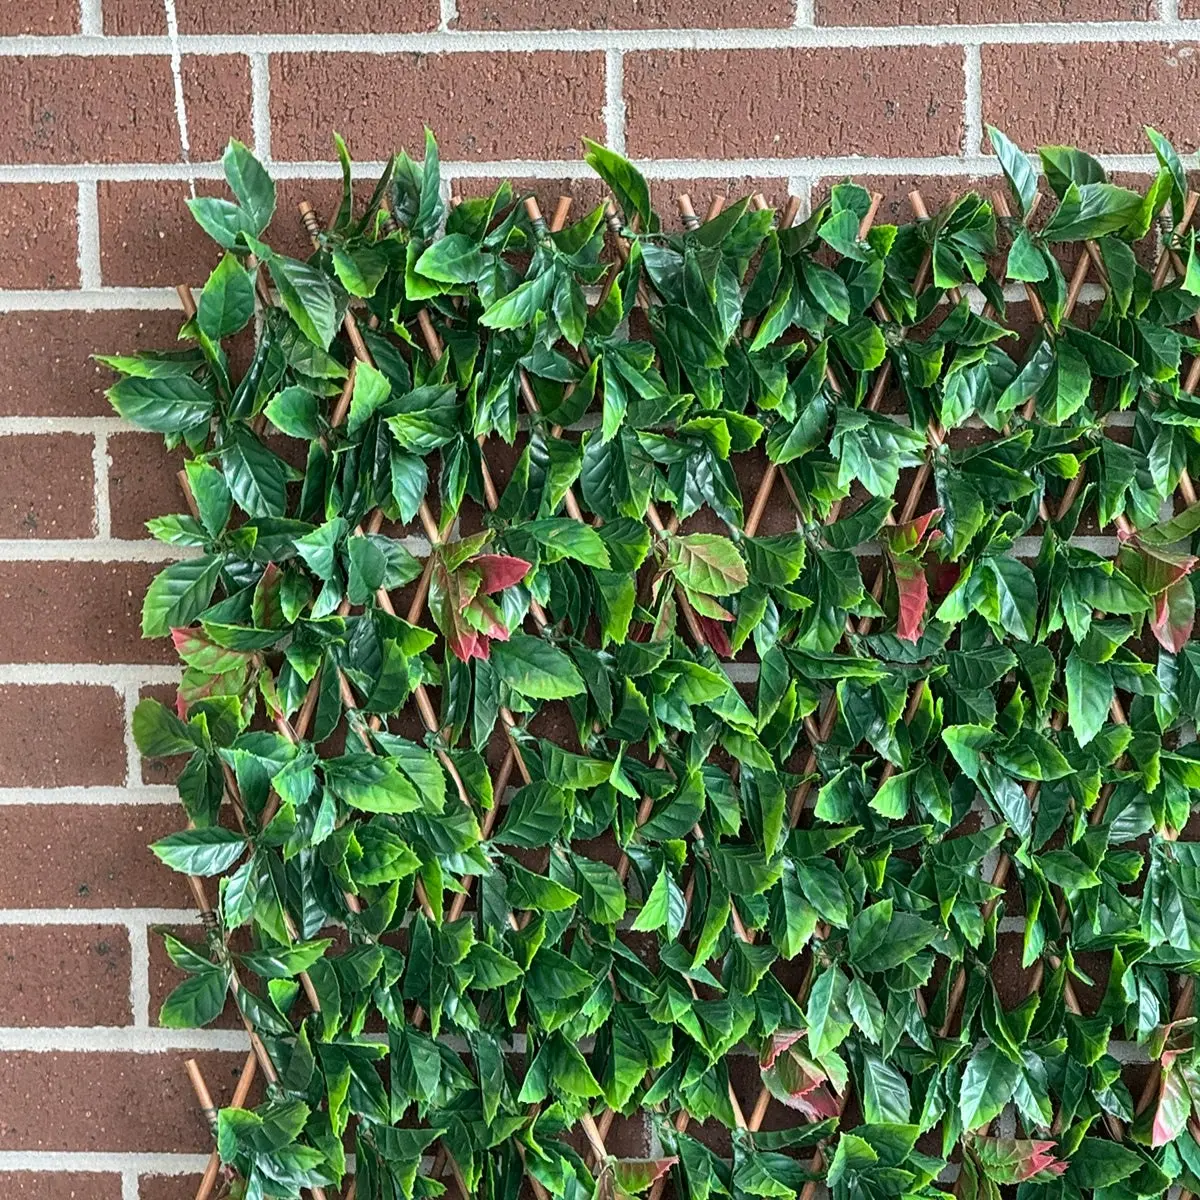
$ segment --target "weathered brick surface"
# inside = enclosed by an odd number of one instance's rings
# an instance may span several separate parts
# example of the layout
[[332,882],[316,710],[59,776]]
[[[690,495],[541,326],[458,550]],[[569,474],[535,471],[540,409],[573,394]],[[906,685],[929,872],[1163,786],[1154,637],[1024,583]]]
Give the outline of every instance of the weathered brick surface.
[[94,517],[91,510],[94,493],[94,476],[92,458],[93,438],[63,434],[59,435],[20,435],[0,438],[0,538],[76,538],[90,536],[94,530]]
[[0,956],[0,994],[4,994],[4,1023],[9,1026],[117,1026],[130,1024],[132,1017],[130,1001],[130,950],[127,930],[121,926],[6,926]]
[[18,1171],[0,1172],[0,1192],[9,1200],[122,1200],[122,1184],[120,1176],[111,1173]]
[[0,876],[0,908],[95,908],[154,907],[195,908],[185,881],[158,863],[147,847],[150,842],[182,827],[179,813],[169,805],[41,805],[0,805],[0,844],[5,845],[10,865]]
[[174,342],[182,320],[176,311],[132,311],[0,312],[0,416],[65,417],[112,416],[112,410],[102,392],[116,380],[112,372],[90,359],[93,353],[132,353],[138,350],[168,346]]
[[0,787],[50,787],[74,785],[119,785],[125,781],[124,716],[122,700],[114,689],[100,686],[64,685],[7,685],[0,688]]
[[1033,0],[999,0],[998,4],[985,0],[920,0],[916,5],[903,0],[817,0],[815,14],[818,25],[887,26],[903,24],[973,24],[1041,22],[1150,20],[1159,14],[1155,0],[1056,0],[1048,5]]
[[183,494],[177,479],[177,472],[182,468],[184,457],[180,450],[167,451],[160,436],[141,433],[120,433],[108,439],[109,469],[109,492],[112,536],[119,538],[150,538],[144,523],[152,517],[186,509]]
[[79,27],[79,7],[75,0],[41,0],[35,4],[6,4],[0,11],[0,36],[43,35],[63,35],[77,32]]
[[1148,147],[1142,128],[1149,123],[1170,139],[1180,152],[1193,152],[1200,143],[1200,60],[1196,46],[1167,43],[1116,43],[1112,44],[985,46],[982,51],[982,108],[1012,139],[1029,146],[1048,140],[1085,147],[1092,153],[1146,152]]
[[[0,1121],[6,1150],[54,1151],[68,1148],[104,1152],[206,1152],[211,1144],[209,1132],[199,1112],[178,1053],[73,1052],[55,1053],[0,1052],[0,1077],[6,1081],[0,1092]],[[194,1055],[218,1104],[229,1099],[244,1060],[240,1053],[208,1052]]]
[[163,564],[116,562],[18,562],[7,565],[0,583],[0,596],[10,611],[24,613],[24,620],[0,624],[0,662],[86,662],[147,664],[170,661],[169,647],[160,640],[142,640],[140,629],[142,599],[150,581]]
[[636,156],[698,158],[943,154],[956,153],[961,138],[963,82],[961,51],[951,48],[665,51],[628,54],[625,63],[628,149]]
[[[437,131],[443,157],[471,160],[510,158],[577,159],[580,136],[603,137],[604,60],[601,54],[561,52],[502,54],[361,55],[314,53],[280,55],[271,62],[271,107],[274,154],[283,159],[310,161],[334,158],[329,112],[344,114],[337,127],[359,159],[382,159],[399,146],[421,153],[424,123]],[[361,102],[366,95],[418,98],[398,106]]]
[[78,286],[77,186],[67,184],[30,183],[0,183],[0,287],[23,289],[64,289]]
[[[148,162],[176,161],[179,156],[179,132],[171,119],[175,99],[168,57],[70,57],[62,59],[12,56],[0,59],[0,94],[9,95],[28,120],[7,122],[0,126],[0,160],[15,163],[51,163],[143,161]],[[185,96],[194,130],[188,125],[193,159],[216,158],[229,135],[249,136],[249,69],[245,58],[237,56],[186,56],[182,63]]]
[[690,27],[704,28],[777,27],[793,24],[795,6],[787,0],[733,0],[729,3],[711,0],[602,0],[598,3],[576,0],[556,5],[547,5],[536,0],[459,0],[456,28],[485,30],[655,28],[675,29]]
[[[276,0],[272,3],[248,6],[239,0],[176,0],[177,17],[181,34],[217,34],[264,33],[268,34],[387,33],[417,32],[436,28],[440,19],[439,0],[339,0],[338,4],[297,0]],[[159,35],[167,33],[164,6],[157,0],[106,0],[103,11],[105,33],[120,35]]]

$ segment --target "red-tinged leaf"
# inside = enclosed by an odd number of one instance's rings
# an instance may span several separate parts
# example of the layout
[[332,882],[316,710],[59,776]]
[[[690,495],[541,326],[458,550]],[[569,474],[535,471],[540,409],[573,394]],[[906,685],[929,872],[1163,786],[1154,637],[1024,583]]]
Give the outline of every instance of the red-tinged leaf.
[[1179,653],[1190,639],[1195,624],[1195,599],[1190,581],[1182,576],[1155,597],[1155,611],[1151,623],[1156,638],[1163,647],[1173,653]]
[[282,573],[274,563],[269,563],[262,574],[253,594],[252,603],[252,620],[257,629],[278,629],[284,624],[284,619],[281,599]]
[[513,556],[488,554],[478,556],[470,560],[470,565],[479,570],[482,577],[481,591],[491,594],[521,582],[530,570],[531,564],[526,560]]
[[839,1110],[837,1102],[826,1087],[827,1078],[823,1070],[803,1053],[799,1045],[792,1042],[783,1052],[778,1052],[772,1067],[763,1070],[764,1082],[776,1084],[771,1089],[781,1102],[804,1114],[811,1120],[820,1120],[838,1115]]
[[803,1031],[783,1031],[774,1034],[770,1043],[760,1059],[760,1066],[764,1069],[768,1069],[774,1066],[779,1055],[786,1051],[804,1036]]
[[1057,1148],[1054,1141],[1027,1140],[1008,1138],[992,1138],[984,1136],[971,1136],[970,1145],[988,1177],[996,1183],[1014,1185],[1031,1179],[1045,1172],[1052,1176],[1062,1174],[1067,1168],[1067,1163],[1056,1159],[1052,1152]]
[[665,1175],[679,1161],[677,1155],[658,1159],[630,1159],[613,1161],[611,1165],[617,1186],[627,1193],[639,1193],[644,1191]]
[[477,596],[461,612],[462,621],[469,627],[491,639],[507,641],[509,637],[509,631],[503,622],[500,614],[493,604],[481,596]]
[[928,600],[928,586],[922,562],[908,555],[892,555],[891,559],[898,593],[897,638],[914,643],[920,639]]
[[882,528],[881,534],[892,553],[897,555],[911,553],[924,541],[931,524],[939,520],[943,512],[942,508],[936,508],[923,515],[898,525]]
[[1192,572],[1198,561],[1195,556],[1175,553],[1165,550],[1149,547],[1136,540],[1124,543],[1119,553],[1118,564],[1149,596],[1157,596]]
[[201,630],[193,628],[173,628],[171,634],[176,650],[187,665],[207,674],[215,675],[240,669],[248,662],[251,656],[249,652],[234,650],[220,646],[208,639]]
[[1191,1110],[1191,1097],[1182,1073],[1172,1068],[1176,1052],[1166,1052],[1161,1060],[1163,1064],[1151,1136],[1151,1147],[1158,1148],[1173,1142],[1185,1129]]
[[709,617],[697,614],[698,623],[709,645],[716,654],[722,657],[730,658],[733,654],[732,647],[724,625]]
[[452,636],[448,636],[447,643],[453,654],[463,662],[467,662],[473,658],[488,659],[490,654],[489,641],[485,635],[469,630],[460,630]]

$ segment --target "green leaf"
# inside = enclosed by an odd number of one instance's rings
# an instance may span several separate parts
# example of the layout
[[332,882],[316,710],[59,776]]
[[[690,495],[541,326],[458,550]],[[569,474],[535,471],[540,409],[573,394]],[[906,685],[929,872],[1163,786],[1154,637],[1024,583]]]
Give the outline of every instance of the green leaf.
[[117,414],[144,430],[167,434],[178,434],[195,428],[210,419],[215,407],[215,398],[208,390],[188,375],[152,378],[133,377],[123,380],[108,390],[106,394]]
[[209,605],[223,565],[223,557],[216,555],[206,555],[173,564],[158,574],[152,582],[144,599],[142,613],[142,636],[148,638],[166,636],[172,628],[187,626]]
[[969,1131],[987,1125],[1000,1113],[1011,1098],[1021,1074],[1021,1067],[1005,1056],[995,1045],[988,1043],[974,1052],[965,1069],[960,1086],[960,1116],[963,1129]]
[[215,967],[210,970],[191,976],[171,991],[162,1004],[159,1015],[159,1024],[166,1028],[198,1028],[208,1024],[217,1018],[224,1009],[226,999],[227,985],[224,970]]
[[[1037,175],[1027,156],[1022,152],[1002,133],[988,124],[987,131],[992,148],[999,160],[1013,196],[1019,216],[1024,217],[1029,211],[1037,191]],[[1017,278],[1024,276],[1009,276]]]
[[328,350],[337,331],[339,320],[333,292],[327,277],[322,272],[307,264],[281,255],[271,254],[268,260],[270,270],[281,300],[298,328],[309,341],[324,350]]
[[725,596],[739,591],[749,582],[746,566],[734,544],[729,539],[716,535],[699,533],[672,538],[669,545],[676,578],[690,590],[713,596]]
[[1080,745],[1086,745],[1092,741],[1109,718],[1109,711],[1115,694],[1110,670],[1105,666],[1092,663],[1083,658],[1077,650],[1072,650],[1068,657],[1065,670],[1068,704],[1068,722]]
[[651,232],[654,228],[649,187],[645,179],[628,160],[604,146],[585,137],[583,143],[586,149],[585,160],[601,177],[613,192],[615,200],[629,223],[635,217],[639,218],[643,232]]
[[222,162],[227,183],[234,194],[246,218],[248,231],[256,236],[261,235],[271,221],[276,205],[276,191],[274,183],[263,166],[244,144],[236,140],[231,140],[224,153]]
[[323,765],[325,782],[332,792],[350,806],[368,812],[397,814],[420,810],[425,805],[413,785],[393,760],[367,754],[350,754],[325,761]]
[[239,331],[249,322],[254,312],[254,288],[252,276],[233,254],[227,253],[209,277],[199,297],[197,319],[200,329],[210,338],[217,341]]
[[162,862],[172,869],[189,875],[210,876],[222,874],[235,864],[247,847],[246,838],[230,830],[217,826],[185,830],[168,836],[152,844],[151,849]]
[[508,641],[495,642],[492,646],[491,661],[501,680],[519,694],[534,699],[550,700],[561,699],[580,694],[585,690],[583,681],[573,663],[563,652],[542,639],[516,632]]

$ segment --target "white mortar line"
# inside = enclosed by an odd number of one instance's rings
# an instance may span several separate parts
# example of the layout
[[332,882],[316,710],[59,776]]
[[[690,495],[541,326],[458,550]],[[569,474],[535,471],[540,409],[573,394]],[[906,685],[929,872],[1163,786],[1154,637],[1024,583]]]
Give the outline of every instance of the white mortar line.
[[270,73],[269,60],[264,53],[253,53],[249,58],[251,89],[251,106],[254,149],[256,156],[266,163],[271,163]]
[[128,927],[136,922],[144,928],[151,925],[195,925],[199,930],[200,924],[196,909],[126,908],[81,909],[0,909],[0,926],[30,925],[51,927],[60,925],[83,926],[118,925]]
[[1177,7],[1177,0],[1158,0],[1158,19],[1160,24],[1175,27],[1179,21]]
[[[734,178],[745,176],[787,177],[791,175],[903,176],[916,174],[952,178],[970,175],[1000,176],[999,162],[993,155],[979,153],[971,155],[915,156],[856,155],[833,156],[783,156],[734,159],[709,158],[649,159],[633,157],[640,171],[651,179]],[[32,163],[0,165],[0,182],[35,183],[75,183],[83,179],[121,182],[211,180],[223,178],[220,163],[167,163],[79,164]],[[536,179],[548,177],[595,178],[591,168],[580,159],[548,159],[444,160],[442,166],[448,177],[461,178],[505,176],[514,179]],[[334,160],[272,161],[271,172],[275,179],[341,179],[340,165]],[[1093,156],[1110,171],[1154,173],[1158,162],[1152,153],[1098,153]],[[179,304],[172,289],[112,289],[89,293],[95,295],[168,296]],[[375,159],[354,163],[353,172],[357,179],[376,179],[386,164]],[[48,293],[33,290],[18,294],[36,296]],[[162,302],[154,307],[170,307]]]
[[440,17],[438,29],[442,32],[449,32],[458,20],[457,0],[440,0]]
[[249,1045],[246,1033],[240,1030],[173,1030],[157,1028],[137,1028],[119,1027],[0,1028],[0,1052],[57,1053],[91,1053],[118,1052],[144,1054],[184,1051],[245,1051]]
[[96,180],[81,180],[78,186],[77,229],[78,251],[77,256],[81,289],[95,289],[101,286],[100,242],[97,185]]
[[0,1151],[0,1170],[17,1172],[32,1171],[96,1173],[121,1173],[177,1175],[201,1173],[208,1164],[208,1155],[163,1153],[159,1152],[103,1152],[54,1150],[56,1151]]
[[123,695],[123,732],[126,754],[126,785],[130,787],[144,784],[142,769],[142,756],[136,745],[132,728],[133,714],[140,698],[138,685],[131,683],[125,687]]
[[199,552],[194,548],[173,546],[150,539],[132,540],[105,538],[90,539],[30,540],[0,539],[0,561],[143,562],[152,563],[171,562],[194,556]]
[[107,432],[99,432],[94,436],[92,457],[94,477],[94,532],[98,539],[111,539],[111,510],[109,488],[109,469],[111,462],[108,452]]
[[130,948],[130,1001],[133,1026],[137,1028],[150,1028],[149,941],[146,925],[129,922],[126,927]]
[[22,806],[90,806],[97,807],[123,805],[131,806],[172,805],[179,803],[177,789],[166,785],[138,785],[133,787],[103,786],[72,786],[60,788],[0,788],[0,808]]
[[[0,54],[18,56],[171,55],[279,54],[286,53],[343,53],[387,55],[410,53],[526,53],[544,51],[601,51],[605,50],[850,48],[902,46],[934,47],[972,43],[1011,44],[1067,44],[1187,41],[1200,36],[1200,19],[1165,18],[1158,20],[1029,22],[1025,23],[868,26],[807,25],[770,28],[732,28],[558,29],[503,31],[440,30],[428,32],[363,35],[359,33],[303,34],[231,34],[113,37],[78,36],[23,36],[0,39]],[[453,5],[443,4],[443,20],[453,19]]]
[[115,416],[109,417],[0,417],[0,437],[36,434],[58,434],[67,433],[103,436],[124,432],[137,432],[135,425]]
[[32,664],[0,664],[0,685],[13,686],[51,684],[91,685],[121,688],[131,685],[142,686],[178,682],[179,668],[175,666],[140,664],[99,664],[36,663]]
[[813,27],[815,23],[815,0],[796,0],[796,7],[793,25],[798,29],[805,29]]
[[172,289],[157,289],[112,288],[89,290],[0,290],[0,312],[19,311],[97,311],[178,309],[178,298]]
[[604,117],[606,132],[606,141],[609,148],[623,154],[626,148],[625,132],[626,106],[624,91],[624,66],[622,53],[618,50],[608,50],[605,57],[605,94]]
[[83,36],[103,36],[102,0],[80,0],[80,31]]
[[139,1177],[137,1171],[132,1168],[128,1168],[121,1173],[121,1200],[140,1200]]
[[967,44],[964,48],[964,77],[963,138],[962,151],[965,156],[976,156],[980,154],[983,132],[981,47],[977,44]]
[[[185,163],[190,162],[190,142],[182,70],[182,61],[178,23],[175,0],[163,0],[170,54],[170,60],[173,83],[175,111],[179,136],[181,157]],[[196,195],[194,177],[189,182],[192,197]]]

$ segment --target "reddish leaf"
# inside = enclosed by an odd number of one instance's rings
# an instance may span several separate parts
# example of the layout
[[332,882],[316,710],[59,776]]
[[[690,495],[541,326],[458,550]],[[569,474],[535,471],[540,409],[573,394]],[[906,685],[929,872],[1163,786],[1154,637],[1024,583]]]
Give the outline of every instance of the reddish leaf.
[[1168,1052],[1163,1055],[1159,1091],[1152,1128],[1151,1146],[1157,1148],[1168,1144],[1176,1139],[1185,1129],[1191,1110],[1191,1098],[1182,1073],[1172,1068],[1177,1052]]
[[447,643],[454,655],[464,662],[476,657],[484,660],[488,659],[490,654],[488,638],[484,635],[470,630],[460,630],[447,637]]
[[826,1087],[827,1077],[820,1067],[806,1056],[797,1044],[791,1043],[783,1050],[777,1051],[772,1067],[762,1070],[764,1081],[782,1103],[802,1113],[812,1121],[838,1116],[839,1108],[837,1102]]
[[943,512],[942,508],[935,508],[926,514],[904,523],[882,529],[881,534],[889,548],[895,554],[904,554],[915,550],[925,538],[931,523],[939,519]]
[[281,597],[282,573],[274,563],[268,563],[254,591],[252,601],[252,619],[255,627],[262,629],[275,629],[281,627],[284,623]]
[[778,1056],[792,1046],[804,1036],[803,1031],[783,1031],[774,1034],[770,1044],[764,1052],[760,1060],[760,1066],[764,1069],[768,1069],[774,1066]]
[[908,555],[893,555],[891,559],[898,593],[897,638],[914,643],[920,639],[928,598],[928,586],[922,562]]
[[177,652],[186,664],[206,674],[220,674],[238,670],[245,667],[251,656],[249,652],[235,650],[220,646],[210,640],[199,628],[172,628],[171,635]]
[[638,1193],[647,1189],[668,1172],[680,1160],[675,1156],[658,1159],[638,1159],[616,1160],[611,1163],[616,1185],[627,1193]]
[[1013,1185],[1026,1181],[1044,1172],[1060,1176],[1067,1168],[1067,1163],[1053,1158],[1056,1142],[973,1136],[970,1144],[987,1176],[996,1183]]
[[1175,554],[1169,551],[1147,547],[1135,538],[1121,546],[1117,563],[1149,596],[1156,596],[1189,574],[1198,562],[1195,556]]
[[1191,583],[1186,577],[1180,577],[1163,591],[1155,597],[1155,611],[1151,623],[1156,638],[1165,649],[1178,654],[1191,637],[1195,619],[1195,601]]
[[717,655],[729,658],[733,655],[732,647],[724,625],[709,617],[697,613],[698,623],[709,645]]
[[482,578],[482,590],[489,594],[505,589],[522,581],[530,570],[531,565],[528,561],[514,556],[488,554],[478,556],[470,560],[470,565],[480,571]]

